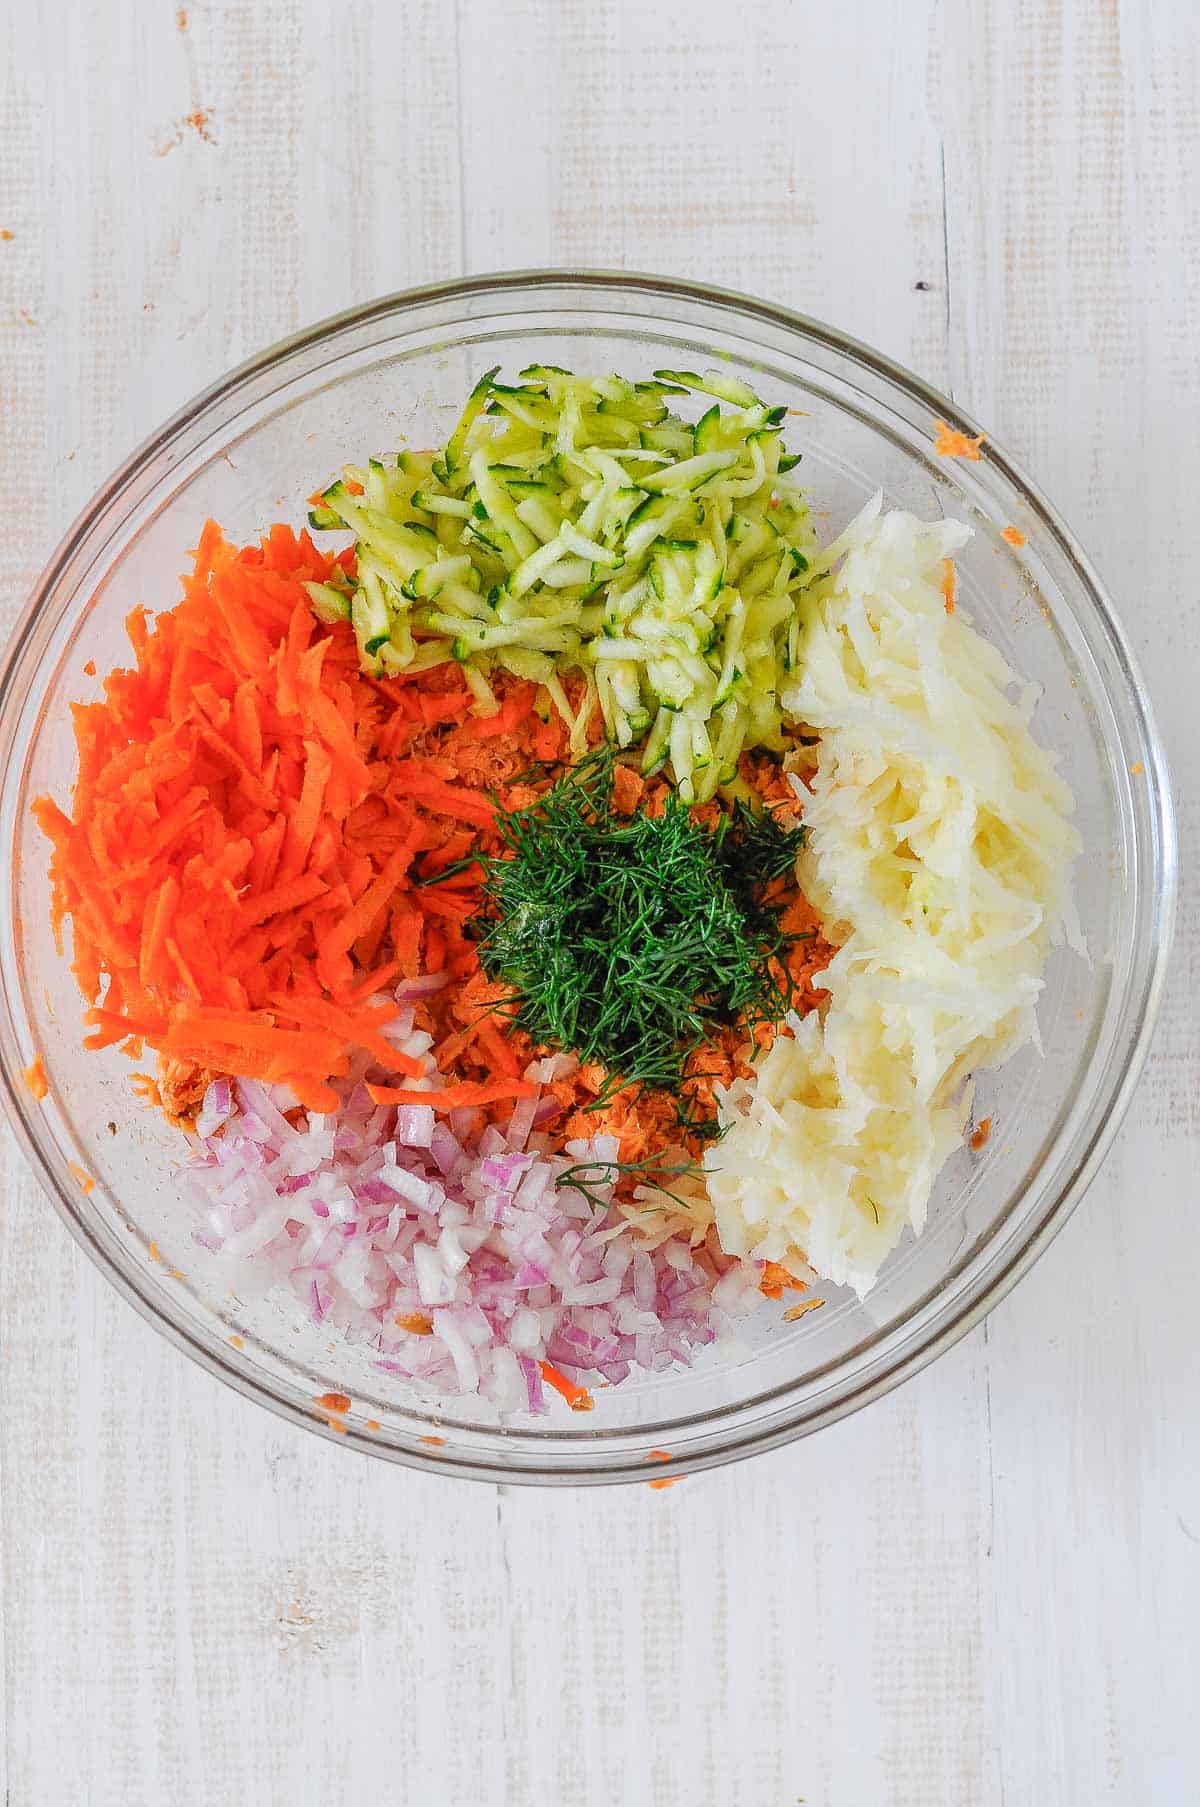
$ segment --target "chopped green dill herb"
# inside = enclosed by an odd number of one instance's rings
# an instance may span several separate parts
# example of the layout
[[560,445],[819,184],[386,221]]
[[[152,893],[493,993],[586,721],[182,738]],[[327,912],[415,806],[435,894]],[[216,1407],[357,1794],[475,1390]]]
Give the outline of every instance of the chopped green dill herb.
[[586,757],[529,807],[496,816],[505,853],[482,861],[484,903],[476,924],[481,964],[489,977],[512,987],[515,1022],[537,1043],[568,1050],[607,1069],[602,1101],[627,1085],[679,1092],[688,1057],[719,1029],[738,1023],[748,1035],[758,1023],[778,1021],[792,1004],[792,988],[784,958],[791,940],[780,927],[780,906],[766,901],[767,885],[793,867],[805,830],[784,830],[768,811],[758,815],[740,804],[713,832],[701,827],[674,793],[667,793],[660,813],[623,816],[612,805],[614,755],[607,746]]
[[[638,1178],[651,1184],[656,1190],[686,1211],[689,1202],[660,1182],[660,1178],[676,1178],[683,1175],[699,1177],[701,1170],[693,1163],[664,1163],[660,1157],[650,1156],[636,1161],[603,1160],[595,1159],[575,1163],[558,1175],[555,1181],[556,1189],[567,1187],[579,1192],[596,1208],[607,1210],[610,1201],[599,1194],[595,1188],[615,1185],[619,1177]],[[652,1201],[643,1201],[648,1208],[655,1208]]]

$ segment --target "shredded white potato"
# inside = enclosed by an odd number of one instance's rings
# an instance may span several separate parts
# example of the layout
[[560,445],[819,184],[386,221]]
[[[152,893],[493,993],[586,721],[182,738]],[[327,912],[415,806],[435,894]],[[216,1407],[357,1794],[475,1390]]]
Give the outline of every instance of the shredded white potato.
[[782,697],[789,712],[821,734],[810,795],[796,779],[810,833],[799,878],[839,950],[827,972],[828,1008],[799,1022],[759,1061],[755,1080],[734,1082],[721,1102],[728,1133],[706,1156],[708,1188],[725,1250],[779,1261],[798,1250],[821,1275],[865,1293],[907,1224],[920,1231],[936,1174],[961,1137],[966,1110],[963,1080],[977,1067],[997,1064],[1037,1036],[1035,1007],[1050,942],[1064,939],[1083,953],[1070,896],[1070,870],[1081,844],[1069,821],[1072,795],[1028,730],[1036,696],[942,594],[943,565],[970,536],[957,522],[925,523],[902,511],[880,513],[878,497],[830,548],[831,575],[815,588],[807,607],[799,675]]

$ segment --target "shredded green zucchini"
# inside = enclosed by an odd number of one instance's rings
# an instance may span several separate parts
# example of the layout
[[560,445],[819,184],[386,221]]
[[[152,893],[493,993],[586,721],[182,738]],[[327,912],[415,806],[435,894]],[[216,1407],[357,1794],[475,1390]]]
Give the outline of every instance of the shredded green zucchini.
[[[570,726],[574,753],[583,754],[598,710],[608,739],[621,748],[640,746],[645,772],[668,766],[684,802],[703,802],[734,777],[745,746],[783,747],[779,693],[801,656],[803,592],[813,576],[817,540],[803,493],[784,475],[797,462],[782,449],[782,408],[769,408],[741,383],[718,372],[658,371],[652,381],[632,382],[614,375],[584,378],[550,366],[530,366],[509,386],[491,369],[476,384],[454,431],[439,454],[401,452],[394,461],[347,467],[308,518],[316,529],[349,528],[356,541],[357,581],[347,598],[314,585],[313,607],[327,620],[349,613],[366,669],[383,676],[456,658],[482,714],[498,707],[488,675],[498,669],[538,682]],[[692,423],[671,410],[693,395],[716,398]],[[562,679],[581,676],[584,690],[573,708]]]

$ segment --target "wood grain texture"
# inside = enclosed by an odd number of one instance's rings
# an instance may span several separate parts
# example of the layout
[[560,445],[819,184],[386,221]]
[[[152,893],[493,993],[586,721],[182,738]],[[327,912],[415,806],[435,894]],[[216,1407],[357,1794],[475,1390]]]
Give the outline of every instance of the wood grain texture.
[[742,287],[835,321],[953,389],[1061,503],[1117,595],[1165,728],[1181,797],[1185,885],[1173,981],[1141,1094],[1102,1177],[1051,1251],[986,1326],[899,1394],[802,1447],[664,1491],[533,1494],[437,1482],[363,1463],[240,1403],[159,1341],[78,1257],[6,1140],[0,1218],[0,1617],[4,1723],[0,1767],[8,1807],[280,1807],[361,1799],[577,1807],[892,1807],[1184,1803],[1200,1798],[1191,1719],[1200,1689],[1200,1364],[1194,1330],[1200,1259],[1193,1217],[1200,1113],[1198,716],[1194,705],[1195,495],[1200,479],[1200,71],[1192,0],[844,0],[844,4],[492,0],[333,8],[308,0],[125,7],[6,0],[0,23],[0,255],[0,607],[8,623],[54,540],[106,471],[168,411],[238,358],[312,318],[375,293],[468,270],[546,263],[642,267]]

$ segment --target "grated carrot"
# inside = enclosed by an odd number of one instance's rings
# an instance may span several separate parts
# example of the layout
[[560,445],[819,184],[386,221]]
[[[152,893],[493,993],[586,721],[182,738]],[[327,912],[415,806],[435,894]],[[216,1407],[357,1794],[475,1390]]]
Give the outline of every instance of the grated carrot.
[[[149,620],[135,609],[126,623],[137,664],[108,675],[104,699],[73,708],[79,770],[70,818],[43,796],[33,811],[52,844],[53,927],[72,918],[75,978],[90,1005],[88,1046],[149,1044],[163,1055],[290,1087],[303,1104],[330,1108],[329,1078],[345,1071],[353,1048],[364,1047],[389,1070],[415,1078],[421,1069],[379,1035],[380,1015],[364,1006],[377,980],[345,959],[357,939],[388,911],[421,920],[399,889],[415,848],[415,812],[402,796],[384,795],[372,775],[371,750],[385,710],[375,689],[359,680],[354,636],[347,626],[318,627],[303,582],[329,579],[337,563],[286,527],[274,527],[257,547],[232,548],[212,521],[202,531],[181,603]],[[358,817],[369,798],[379,831],[372,841],[357,832]],[[481,822],[492,813],[479,797],[465,807]]]
[[1008,524],[1002,530],[1001,537],[1013,547],[1020,547],[1026,544],[1026,536],[1016,525]]
[[367,1090],[373,1102],[379,1105],[394,1104],[402,1106],[425,1105],[440,1113],[459,1108],[474,1108],[508,1100],[534,1096],[536,1088],[531,1082],[516,1080],[501,1080],[494,1082],[464,1082],[436,1091],[425,1091],[379,1086],[368,1082]]
[[97,1183],[95,1179],[88,1171],[78,1164],[72,1162],[68,1164],[73,1176],[76,1180],[85,1196],[93,1191]]
[[944,600],[945,612],[952,615],[955,609],[957,582],[956,570],[953,561],[946,557],[942,562],[942,573],[941,590]]
[[327,1392],[319,1396],[315,1396],[315,1403],[324,1408],[329,1412],[337,1414],[344,1414],[350,1412],[352,1401],[348,1396],[338,1392]]
[[49,1086],[42,1058],[39,1054],[23,1073],[23,1082],[36,1102],[41,1102],[48,1095]]
[[769,1299],[778,1300],[782,1298],[784,1289],[806,1291],[805,1283],[797,1279],[783,1264],[767,1260],[764,1265],[759,1287],[760,1292]]
[[937,420],[934,452],[941,457],[979,461],[981,447],[985,436],[981,434],[973,438],[956,429],[951,429],[945,421]]
[[573,1383],[548,1361],[541,1361],[539,1365],[540,1372],[544,1381],[558,1392],[573,1411],[591,1411],[594,1407],[594,1400],[588,1390]]
[[978,1152],[984,1148],[990,1138],[992,1126],[992,1117],[988,1116],[980,1120],[970,1139],[970,1146],[973,1151]]

